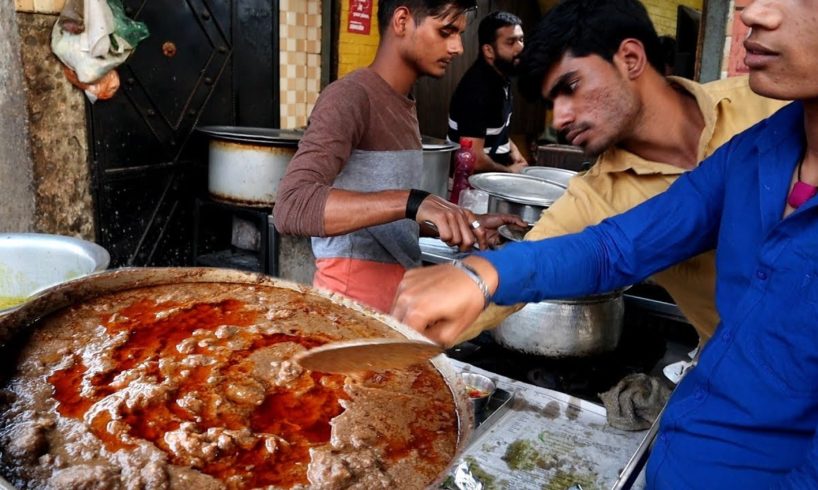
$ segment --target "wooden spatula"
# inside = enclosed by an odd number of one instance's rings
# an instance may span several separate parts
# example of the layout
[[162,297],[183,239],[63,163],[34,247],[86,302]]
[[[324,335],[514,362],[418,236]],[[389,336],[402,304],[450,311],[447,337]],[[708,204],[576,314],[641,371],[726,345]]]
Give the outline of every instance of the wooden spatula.
[[336,373],[347,373],[361,371],[378,371],[404,368],[427,360],[443,352],[443,347],[429,341],[385,338],[373,338],[347,341],[332,342],[297,354],[293,359],[303,367],[313,371]]

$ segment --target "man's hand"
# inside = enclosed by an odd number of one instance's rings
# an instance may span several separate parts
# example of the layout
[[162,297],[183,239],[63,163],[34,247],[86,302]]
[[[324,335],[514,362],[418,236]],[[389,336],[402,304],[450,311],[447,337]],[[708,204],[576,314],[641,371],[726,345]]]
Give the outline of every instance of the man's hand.
[[[464,272],[450,265],[437,266],[412,269],[407,272],[399,286],[392,311],[394,317],[431,339],[445,346],[453,345],[484,309],[484,297],[476,283]],[[476,269],[493,293],[497,286],[497,272],[487,260],[477,257],[469,257],[464,261]]]
[[[501,243],[501,237],[497,229],[503,225],[515,225],[526,229],[530,226],[517,216],[508,214],[485,214],[476,216],[480,224],[480,228],[484,230],[487,245],[492,248],[495,247]],[[481,250],[486,249],[481,246]]]
[[509,166],[508,168],[510,172],[515,173],[521,173],[523,169],[529,166],[527,162],[524,160],[519,160],[521,161],[516,161],[510,165]]
[[510,165],[508,166],[508,170],[513,173],[521,173],[524,168],[528,166],[528,162],[524,158],[514,142],[511,140],[509,140],[510,148],[510,156],[512,161]]
[[462,251],[467,251],[472,249],[476,242],[481,249],[487,248],[486,233],[473,213],[466,209],[458,206],[435,195],[429,195],[419,207],[416,219],[419,223],[430,222],[434,224],[441,240],[451,246],[457,246]]

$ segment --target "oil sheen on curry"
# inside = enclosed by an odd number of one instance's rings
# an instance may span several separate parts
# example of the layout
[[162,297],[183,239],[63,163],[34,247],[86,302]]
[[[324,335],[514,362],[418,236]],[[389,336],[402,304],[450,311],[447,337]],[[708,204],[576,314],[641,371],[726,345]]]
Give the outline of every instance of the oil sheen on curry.
[[306,371],[289,359],[299,351],[334,340],[400,335],[376,320],[312,294],[282,288],[214,283],[189,283],[131,290],[107,295],[61,311],[40,322],[20,352],[17,371],[0,392],[0,474],[19,488],[146,488],[150,489],[283,488],[424,488],[440,474],[454,457],[459,424],[452,395],[441,375],[429,363],[403,370],[345,376]]

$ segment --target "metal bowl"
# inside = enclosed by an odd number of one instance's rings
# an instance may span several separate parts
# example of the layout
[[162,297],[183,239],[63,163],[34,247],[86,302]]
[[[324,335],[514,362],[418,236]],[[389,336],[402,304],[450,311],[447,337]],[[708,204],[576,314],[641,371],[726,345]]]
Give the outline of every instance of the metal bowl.
[[460,376],[465,386],[466,393],[471,401],[475,416],[475,421],[480,420],[482,414],[485,410],[489,400],[496,390],[496,384],[489,378],[483,375],[472,373],[462,373]]
[[110,258],[108,252],[102,247],[94,243],[71,237],[56,235],[32,233],[0,234],[0,315],[15,307],[37,292],[51,286],[107,268]]

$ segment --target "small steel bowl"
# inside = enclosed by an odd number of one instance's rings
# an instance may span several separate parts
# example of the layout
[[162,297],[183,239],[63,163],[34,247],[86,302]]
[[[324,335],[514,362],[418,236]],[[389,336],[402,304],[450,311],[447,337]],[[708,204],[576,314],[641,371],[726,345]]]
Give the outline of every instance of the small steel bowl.
[[496,388],[496,384],[489,378],[483,375],[472,373],[462,373],[461,378],[465,386],[467,396],[471,400],[475,415],[475,421],[480,420],[482,414],[485,410],[488,403]]

